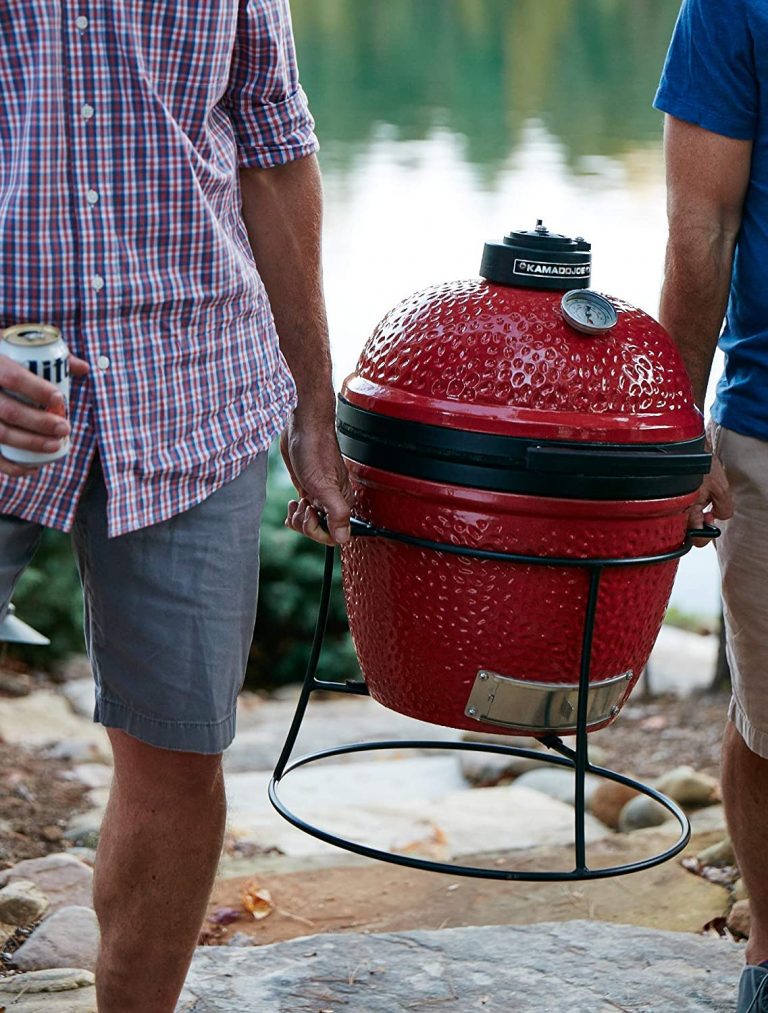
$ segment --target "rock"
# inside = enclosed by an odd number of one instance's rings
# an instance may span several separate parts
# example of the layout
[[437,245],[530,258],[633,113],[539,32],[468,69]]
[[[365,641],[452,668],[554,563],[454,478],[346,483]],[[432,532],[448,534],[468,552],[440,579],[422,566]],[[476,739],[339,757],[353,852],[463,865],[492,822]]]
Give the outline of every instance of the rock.
[[91,970],[95,969],[99,937],[97,918],[91,907],[70,906],[61,908],[49,917],[35,930],[30,938],[14,953],[13,960],[16,966],[23,970],[69,967]]
[[669,1011],[676,1013],[725,1013],[732,1010],[743,957],[741,949],[711,938],[586,921],[514,926],[497,926],[381,934],[337,933],[259,947],[237,948],[198,948],[178,1008],[186,1013],[238,1013],[257,1009],[261,1013],[300,1009],[391,1013],[395,1010],[453,1009],[458,1013],[519,1010],[528,1013],[614,1013],[618,1010]]
[[[523,787],[538,791],[548,796],[573,805],[574,801],[575,777],[573,771],[557,766],[551,766],[533,770],[521,775],[515,782],[516,787]],[[585,778],[585,798],[588,809],[591,799],[601,782],[601,778],[587,774]]]
[[49,906],[49,901],[46,895],[30,880],[14,880],[0,890],[0,921],[17,926],[27,926],[41,918]]
[[85,654],[73,654],[64,661],[57,664],[54,668],[52,673],[57,682],[61,683],[79,680],[92,679],[92,671],[89,660]]
[[671,813],[653,799],[643,795],[639,795],[628,801],[621,811],[619,818],[619,830],[625,833],[658,826],[674,818]]
[[113,776],[113,771],[111,766],[101,763],[90,762],[76,764],[71,772],[72,778],[80,781],[92,790],[96,790],[109,788],[111,784]]
[[95,849],[98,843],[104,810],[100,808],[77,814],[70,819],[63,837],[75,846]]
[[[69,761],[76,763],[100,762],[104,764],[111,763],[111,754],[95,743],[74,739],[62,739],[44,748],[44,754],[47,758]],[[108,751],[108,742],[106,746]]]
[[[460,752],[459,756],[462,773],[468,782],[477,787],[495,786],[502,781],[517,777],[530,771],[540,769],[561,771],[562,769],[546,762],[546,756],[553,754],[542,746],[535,739],[513,736],[487,735],[483,733],[463,732],[462,741],[479,742],[507,745],[534,751],[541,754],[542,759],[526,756],[506,756],[499,754],[475,752]],[[606,759],[605,751],[597,746],[590,746],[590,761],[600,766]]]
[[735,865],[736,861],[732,844],[730,838],[726,837],[722,841],[703,850],[696,857],[703,865],[718,866],[731,865]]
[[72,843],[75,846],[67,851],[72,854],[81,849],[89,853],[95,853],[98,845],[100,834],[100,828],[96,827],[90,827],[86,829],[80,828],[76,828],[68,830],[65,835],[65,840]]
[[[445,763],[450,758],[418,757],[407,760],[381,760],[342,765],[327,764],[295,773],[281,788],[281,796],[289,807],[307,821],[364,844],[442,859],[473,853],[564,842],[573,839],[573,807],[515,784],[497,787],[468,789],[455,764],[455,775],[461,790],[452,789],[452,775]],[[227,780],[230,829],[235,839],[257,841],[264,847],[277,848],[286,855],[312,855],[334,852],[332,846],[300,832],[281,819],[271,808],[266,791],[270,776],[267,772],[230,775]],[[587,840],[596,840],[609,832],[589,814],[586,818]]]
[[750,924],[751,920],[749,900],[743,899],[736,902],[728,915],[727,924],[728,929],[738,938],[748,938],[750,933]]
[[657,780],[655,786],[657,790],[666,795],[681,806],[704,806],[720,800],[720,793],[719,782],[709,775],[695,771],[691,766],[681,766],[667,773]]
[[[0,922],[0,948],[4,947],[6,943],[17,931],[17,926],[12,924],[8,924]],[[3,1013],[1,1005],[0,1007],[0,1013]]]
[[735,901],[739,901],[748,899],[748,893],[742,878],[738,878],[734,883],[732,889],[732,894]]
[[227,938],[225,945],[231,947],[256,946],[256,940],[243,932],[238,932],[228,939]]
[[110,793],[110,787],[99,787],[89,789],[87,796],[88,801],[93,808],[99,810],[102,814],[106,809]]
[[29,880],[46,895],[50,903],[49,917],[56,911],[67,906],[78,905],[90,906],[92,902],[92,888],[93,872],[91,868],[71,855],[62,853],[49,855],[43,858],[25,860],[10,869],[0,873],[0,887],[21,880]]
[[95,706],[95,685],[92,676],[88,675],[87,677],[74,679],[70,681],[66,681],[61,688],[61,692],[68,702],[74,713],[86,718],[93,718]]
[[6,993],[12,995],[25,994],[55,993],[75,990],[93,985],[95,981],[93,973],[85,969],[56,968],[28,972],[0,980],[0,999]]
[[93,867],[96,857],[96,850],[97,849],[85,846],[76,846],[69,848],[67,853],[89,866]]
[[648,682],[654,694],[672,693],[679,697],[689,696],[698,691],[705,691],[709,686],[716,662],[719,638],[715,635],[702,635],[664,624],[653,649],[648,665]]
[[30,693],[32,686],[32,682],[28,673],[11,671],[12,670],[0,669],[0,692],[13,697],[19,697],[26,696]]
[[615,830],[619,828],[619,818],[622,810],[628,801],[638,794],[637,790],[610,780],[603,780],[595,790],[591,797],[590,806],[590,812],[605,825]]
[[[590,742],[589,745],[588,754],[590,763],[597,766],[605,766],[608,759],[608,755],[606,750],[594,742]],[[567,743],[573,748],[573,742],[571,741]],[[610,731],[609,729],[609,734],[614,734]]]
[[507,735],[470,731],[462,731],[461,740],[465,742],[480,743],[526,749],[546,751],[538,739],[528,736]]
[[[393,740],[443,740],[457,737],[451,730],[407,717],[384,707],[369,698],[359,697],[342,697],[338,694],[331,694],[326,698],[313,698],[306,720],[303,724],[294,751],[295,756],[352,741]],[[268,699],[246,692],[239,696],[237,718],[238,736],[224,755],[225,771],[233,773],[243,773],[260,770],[272,770],[281,750],[287,729],[294,713],[298,692],[297,687],[286,687],[283,692],[275,693]],[[342,757],[338,762],[354,764],[371,757],[363,755]],[[415,757],[425,754],[409,749],[403,756]]]
[[528,757],[506,756],[491,753],[469,752],[461,752],[459,756],[460,767],[463,776],[470,784],[476,787],[488,787],[497,785],[503,781],[512,779],[527,772],[543,766],[544,761]]
[[68,704],[59,693],[49,690],[39,690],[23,698],[3,701],[3,706],[0,710],[0,737],[7,742],[27,746],[44,746],[64,740],[74,740],[96,749],[96,755],[110,755],[110,750],[106,729],[72,712]]
[[697,834],[713,831],[720,831],[727,834],[727,827],[723,804],[717,804],[704,807],[700,809],[693,809],[687,813],[693,832]]
[[[28,997],[23,994],[12,998],[13,1005],[7,1007],[8,1013],[97,1013],[96,996],[95,987],[91,986],[71,991],[65,994],[58,993],[52,994],[41,993]],[[0,999],[6,998],[3,994]]]

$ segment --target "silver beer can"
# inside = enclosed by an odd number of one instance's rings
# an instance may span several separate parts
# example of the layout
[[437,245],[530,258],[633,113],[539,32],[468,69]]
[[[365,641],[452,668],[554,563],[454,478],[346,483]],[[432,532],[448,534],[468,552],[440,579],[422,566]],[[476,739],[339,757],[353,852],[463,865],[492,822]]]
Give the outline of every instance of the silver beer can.
[[[0,353],[29,369],[32,373],[53,384],[62,394],[65,406],[60,413],[66,418],[69,413],[70,390],[69,351],[58,329],[51,324],[26,323],[9,326],[0,332]],[[0,453],[8,460],[24,464],[42,464],[54,461],[66,455],[70,448],[70,439],[66,436],[58,450],[50,453],[35,452],[0,444]],[[32,403],[26,398],[5,390],[6,394],[28,403]]]

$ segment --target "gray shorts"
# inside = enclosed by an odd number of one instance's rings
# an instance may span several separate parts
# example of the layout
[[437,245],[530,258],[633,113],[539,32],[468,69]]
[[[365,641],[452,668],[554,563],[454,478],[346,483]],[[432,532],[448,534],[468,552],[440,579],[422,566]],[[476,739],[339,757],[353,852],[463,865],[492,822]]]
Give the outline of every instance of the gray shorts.
[[[79,504],[72,539],[84,591],[86,641],[96,684],[95,721],[123,731],[155,747],[209,754],[221,753],[234,738],[237,695],[241,688],[254,627],[258,589],[259,527],[265,498],[267,454],[263,452],[242,474],[193,508],[161,523],[112,539],[107,539],[106,490],[99,464],[95,463]],[[16,582],[36,551],[43,529],[37,524],[0,514],[0,603],[4,613]]]
[[761,757],[768,759],[768,609],[765,592],[768,581],[768,442],[743,435],[712,423],[710,431],[713,449],[724,467],[734,500],[734,517],[719,523],[723,534],[716,544],[722,579],[727,654],[732,678],[732,697],[729,715],[749,748]]

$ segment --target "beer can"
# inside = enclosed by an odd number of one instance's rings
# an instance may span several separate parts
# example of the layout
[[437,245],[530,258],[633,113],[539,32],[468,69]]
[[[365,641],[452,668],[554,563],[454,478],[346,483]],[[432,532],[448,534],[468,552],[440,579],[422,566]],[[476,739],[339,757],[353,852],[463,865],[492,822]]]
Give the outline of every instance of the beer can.
[[[24,323],[7,327],[0,332],[0,353],[29,369],[32,373],[53,384],[62,394],[65,408],[59,413],[68,418],[70,394],[69,351],[58,328],[50,324]],[[0,453],[8,460],[24,464],[44,464],[58,459],[66,455],[70,448],[70,439],[66,436],[58,450],[50,453],[35,452],[6,445],[0,443]],[[27,403],[32,403],[26,398],[6,390],[5,394]]]

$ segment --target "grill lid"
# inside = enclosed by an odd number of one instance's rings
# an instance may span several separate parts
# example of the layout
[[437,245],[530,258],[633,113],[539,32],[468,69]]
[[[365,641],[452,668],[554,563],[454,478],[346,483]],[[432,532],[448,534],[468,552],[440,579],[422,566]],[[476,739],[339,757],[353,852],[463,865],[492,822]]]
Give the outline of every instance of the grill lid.
[[[590,243],[551,232],[540,222],[534,230],[511,232],[501,244],[486,244],[482,268],[485,278],[441,284],[411,296],[387,314],[365,346],[355,371],[344,383],[339,408],[339,434],[343,452],[362,463],[441,482],[508,491],[589,498],[643,499],[684,494],[696,490],[711,461],[703,446],[703,418],[694,403],[690,383],[676,345],[653,318],[626,303],[589,290]],[[572,273],[568,282],[558,275],[565,265]]]

